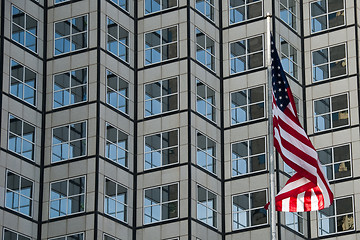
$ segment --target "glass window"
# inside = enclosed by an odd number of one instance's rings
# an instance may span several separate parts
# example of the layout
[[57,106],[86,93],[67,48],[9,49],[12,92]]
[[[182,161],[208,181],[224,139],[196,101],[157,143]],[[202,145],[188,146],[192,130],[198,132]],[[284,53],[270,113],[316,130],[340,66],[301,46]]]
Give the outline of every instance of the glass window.
[[79,50],[82,49],[87,48],[88,42],[88,16],[86,15],[61,21],[54,24],[55,31],[54,50],[54,55],[58,55]]
[[53,238],[48,240],[82,240],[86,239],[84,237],[84,233],[76,233],[78,234],[73,234],[65,236]]
[[144,169],[150,169],[172,164],[178,163],[178,130],[171,131],[159,133],[153,135],[145,136],[145,164]]
[[197,132],[197,165],[198,165],[215,174],[216,172],[216,146],[216,142],[199,132]]
[[6,208],[12,209],[12,210],[31,217],[32,216],[33,192],[33,182],[21,176],[7,170],[6,183],[6,195],[5,204]]
[[149,189],[144,189],[144,224],[148,224],[152,223],[171,219],[178,218],[179,201],[179,197],[178,184],[167,185]]
[[313,67],[313,82],[315,82],[332,78],[339,76],[346,75],[347,71],[346,48],[345,43],[340,45],[334,46],[327,48],[322,49],[312,52],[313,62],[312,69]]
[[321,31],[339,26],[345,25],[345,9],[344,0],[320,0],[318,1],[310,2],[311,6],[311,32],[313,33]]
[[285,212],[285,225],[290,228],[302,234],[304,234],[304,214],[301,212]]
[[353,197],[351,196],[342,198],[334,199],[334,203],[329,207],[322,210],[318,211],[318,233],[320,237],[325,235],[355,230],[354,212],[353,203]]
[[284,39],[282,38],[280,39],[281,45],[281,62],[282,66],[286,73],[288,73],[288,74],[296,79],[298,79],[298,51],[289,43]]
[[8,148],[9,150],[18,154],[30,160],[34,160],[35,150],[35,127],[20,119],[10,114],[9,116],[8,139]]
[[32,239],[23,235],[8,229],[4,229],[3,236],[3,240],[30,240]]
[[12,40],[13,40],[24,46],[34,52],[37,52],[37,47],[38,21],[34,18],[30,16],[29,15],[18,8],[14,6],[12,6]]
[[67,2],[71,0],[54,0],[55,5],[56,4],[64,2]]
[[338,95],[314,101],[314,120],[315,132],[323,131],[329,129],[345,126],[349,124],[349,119],[348,98],[347,94]]
[[177,25],[172,27],[166,28],[159,30],[153,32],[145,33],[145,65],[153,64],[156,63],[176,58],[178,57],[177,40],[178,42],[177,29]]
[[295,0],[280,0],[280,18],[288,25],[295,30],[297,29],[297,16],[298,2]]
[[258,17],[260,17],[263,15],[262,10],[263,6],[262,5],[262,0],[230,0],[230,7],[229,11],[230,15],[230,24],[232,24],[244,21]]
[[50,218],[54,218],[73,214],[85,211],[85,191],[86,193],[85,186],[86,186],[85,182],[86,180],[84,176],[82,177],[74,178],[56,182],[50,183],[51,192],[50,195]]
[[119,6],[126,11],[129,11],[128,6],[128,0],[110,0]]
[[264,209],[264,206],[267,202],[266,189],[261,191],[253,192],[233,196],[233,210],[232,208],[233,216],[233,230],[242,229],[259,225],[267,224],[268,220],[267,214],[267,210]]
[[232,144],[232,177],[237,176],[249,173],[261,171],[266,169],[266,144],[265,137],[260,138],[248,140]]
[[215,71],[215,41],[213,40],[207,35],[202,32],[198,29],[196,27],[196,59],[208,68],[212,70],[213,71]]
[[126,114],[128,114],[129,97],[129,83],[109,70],[107,70],[107,103],[120,111]]
[[36,104],[36,93],[37,75],[35,72],[28,68],[20,64],[14,60],[11,60],[11,66],[10,89],[10,94],[25,101],[30,104],[35,106]]
[[171,8],[175,7],[178,5],[177,0],[145,0],[145,15],[148,14],[157,12]]
[[82,68],[84,69],[80,69],[58,74],[54,76],[53,95],[53,107],[56,108],[62,107],[70,105],[87,101],[87,86],[88,80],[87,68]]
[[128,63],[129,61],[129,32],[121,26],[109,18],[107,18],[107,50],[113,54],[117,56],[122,60]]
[[216,122],[216,94],[214,90],[208,86],[206,85],[198,79],[197,78],[196,82],[197,104],[196,107],[198,113],[215,122]]
[[242,72],[253,69],[259,68],[264,66],[264,62],[263,35],[255,37],[246,39],[231,43],[230,44],[230,57],[231,65],[230,74]]
[[124,222],[127,222],[127,212],[128,208],[127,197],[127,188],[126,188],[119,184],[111,180],[106,178],[105,181],[105,191],[104,210],[105,214],[107,214],[120,220]]
[[178,81],[177,76],[173,78],[144,85],[145,91],[145,117],[159,114],[179,109],[178,108]]
[[215,7],[214,4],[214,0],[196,0],[196,9],[198,10],[204,15],[211,20],[214,21],[214,11]]
[[262,86],[258,87],[247,89],[236,92],[231,93],[231,123],[232,125],[262,118],[265,116],[264,110],[265,112],[264,87]]
[[217,195],[214,193],[198,185],[197,188],[197,219],[205,223],[206,224],[211,226],[217,228],[217,217],[218,213],[217,206]]
[[128,147],[128,135],[120,130],[111,125],[107,123],[106,124],[106,147],[105,152],[106,158],[107,158],[125,167],[128,167],[128,160],[129,156]]
[[351,177],[352,173],[352,169],[350,149],[350,144],[345,144],[347,145],[338,146],[320,150],[318,152],[319,159],[322,164],[324,168],[325,175],[329,181],[334,180]]
[[86,134],[87,122],[78,122],[80,123],[69,124],[69,125],[53,128],[52,133],[52,163],[71,159],[87,155],[86,154],[86,141],[87,139]]
[[104,240],[121,240],[119,239],[115,238],[107,234],[104,234],[103,239]]

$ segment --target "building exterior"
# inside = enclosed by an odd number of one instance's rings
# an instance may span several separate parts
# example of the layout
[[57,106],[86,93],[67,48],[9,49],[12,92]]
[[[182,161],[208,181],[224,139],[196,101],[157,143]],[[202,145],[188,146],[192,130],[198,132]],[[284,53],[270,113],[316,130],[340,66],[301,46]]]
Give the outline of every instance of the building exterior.
[[[360,212],[359,73],[359,1],[353,0],[135,0],[1,0],[0,53],[1,90],[0,105],[0,211],[1,239],[44,239],[59,240],[82,239],[195,240],[268,239],[270,235],[269,217],[263,206],[269,199],[267,126],[266,13],[272,13],[272,32],[296,101],[299,118],[317,150],[336,198],[332,208],[312,213],[277,213],[277,239],[359,239]],[[294,172],[276,156],[276,188],[280,189]]]

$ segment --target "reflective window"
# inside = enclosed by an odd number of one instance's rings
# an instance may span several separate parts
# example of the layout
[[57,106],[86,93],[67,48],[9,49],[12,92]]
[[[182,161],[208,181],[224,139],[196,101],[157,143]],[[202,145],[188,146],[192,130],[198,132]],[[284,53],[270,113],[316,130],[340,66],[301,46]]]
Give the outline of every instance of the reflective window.
[[22,65],[14,60],[11,60],[11,66],[10,89],[10,94],[19,98],[23,100],[32,105],[36,105],[36,87],[37,75],[35,72],[28,68]]
[[35,127],[20,119],[12,115],[9,115],[8,142],[8,148],[9,150],[18,154],[30,160],[34,160],[35,150]]
[[205,223],[206,224],[211,226],[217,228],[217,217],[218,213],[217,204],[217,195],[214,193],[198,185],[197,188],[197,219]]
[[106,158],[107,158],[125,167],[128,167],[128,160],[129,156],[128,149],[128,135],[120,130],[111,125],[107,123],[106,124],[106,141],[105,152]]
[[233,214],[233,230],[242,229],[259,225],[267,224],[268,220],[267,214],[267,210],[264,209],[264,205],[267,203],[266,189],[261,191],[253,192],[233,196],[232,210]]
[[175,7],[178,5],[177,0],[145,0],[145,14],[148,14],[161,11],[164,10]]
[[265,112],[264,87],[262,86],[258,87],[247,89],[236,92],[231,93],[231,123],[232,125],[262,118],[265,116],[264,110]]
[[281,63],[284,70],[288,74],[296,79],[298,79],[298,51],[289,43],[284,39],[282,38],[280,39],[281,47]]
[[12,231],[8,229],[4,229],[3,236],[3,240],[30,240],[32,239],[16,232]]
[[61,21],[54,24],[55,31],[54,50],[54,54],[57,55],[64,54],[64,53],[76,51],[82,49],[87,48],[88,42],[88,16],[86,15]]
[[215,71],[215,42],[207,35],[202,32],[198,29],[196,27],[196,59],[208,68],[212,70],[213,71]]
[[121,26],[109,18],[107,18],[107,50],[113,54],[117,56],[122,60],[126,62],[129,62],[129,32]]
[[325,235],[355,230],[354,212],[353,203],[353,197],[353,196],[336,199],[334,199],[334,203],[329,207],[322,210],[318,211],[318,233],[320,237]]
[[313,64],[312,66],[313,70],[313,82],[315,82],[335,77],[345,75],[347,72],[346,48],[345,43],[340,45],[334,46],[327,48],[322,49],[312,52]]
[[21,176],[11,172],[7,170],[6,183],[6,190],[5,203],[5,207],[13,210],[20,213],[32,217],[33,191],[33,182]]
[[78,177],[80,178],[75,178],[57,182],[54,182],[50,184],[51,191],[50,196],[50,218],[54,218],[73,214],[85,211],[85,181],[85,177]]
[[127,202],[127,188],[126,188],[119,184],[111,180],[106,178],[105,181],[105,189],[104,210],[105,214],[107,214],[124,222],[127,222],[127,213],[128,209]]
[[323,131],[329,129],[345,126],[349,124],[349,111],[348,98],[347,94],[338,95],[314,101],[314,120],[315,132]]
[[52,133],[52,163],[71,159],[87,155],[86,154],[86,136],[87,122],[78,122],[80,123],[69,124],[69,125],[53,128]]
[[267,164],[266,163],[266,145],[265,138],[263,137],[261,138],[248,140],[236,143],[231,144],[232,150],[232,176],[237,176],[249,173],[261,171],[266,169]]
[[347,145],[338,146],[330,148],[319,150],[318,153],[319,159],[324,169],[325,175],[329,181],[334,180],[351,177],[352,173],[352,169],[350,149],[350,144],[345,144]]
[[53,95],[53,107],[56,108],[62,107],[70,105],[87,101],[87,92],[88,74],[87,68],[82,68],[84,69],[80,69],[58,74],[54,76]]
[[262,0],[230,0],[230,6],[229,10],[230,16],[230,24],[232,24],[248,20],[254,18],[259,17],[263,15],[262,10],[263,6],[262,5]]
[[54,0],[55,5],[56,4],[64,2],[67,2],[71,0]]
[[304,214],[301,212],[285,212],[285,225],[290,228],[302,234],[304,234],[304,225],[305,221],[304,218]]
[[122,112],[128,114],[129,96],[129,83],[109,70],[107,70],[107,103]]
[[208,18],[213,21],[214,21],[214,11],[215,7],[214,4],[214,0],[196,0],[196,9],[198,10]]
[[297,29],[297,11],[299,4],[297,0],[280,0],[280,17],[284,22],[295,30]]
[[236,42],[230,43],[230,57],[231,65],[230,74],[238,73],[253,69],[259,68],[264,66],[264,60],[263,35],[251,38],[245,39]]
[[313,33],[321,31],[339,26],[345,25],[345,9],[344,0],[318,0],[320,1],[311,2],[311,32]]
[[169,79],[160,81],[148,84],[145,85],[145,117],[159,114],[179,109],[178,108],[178,81],[177,77]]
[[30,16],[29,15],[18,8],[14,6],[12,6],[12,29],[11,27],[12,33],[12,40],[13,40],[24,46],[34,52],[37,52],[37,47],[38,21],[34,18]]
[[128,6],[128,0],[110,0],[119,6],[126,11],[129,11]]
[[177,32],[177,26],[173,26],[175,27],[166,28],[159,30],[153,32],[145,33],[145,65],[153,64],[156,63],[176,58],[178,57],[178,50],[177,43],[178,39]]
[[107,234],[104,234],[103,239],[104,240],[121,240],[119,239],[115,238]]
[[144,169],[150,169],[172,164],[178,163],[178,130],[174,130],[172,131],[159,133],[152,135],[145,136],[145,150],[144,148],[145,160],[144,158],[145,164]]
[[216,146],[216,142],[199,132],[197,132],[197,165],[198,165],[213,173],[216,173]]
[[144,224],[148,224],[152,223],[171,219],[178,218],[179,202],[179,196],[178,183],[175,184],[167,185],[149,189],[144,189]]
[[73,234],[65,236],[53,238],[48,240],[82,240],[86,239],[84,237],[84,233],[76,233],[78,234]]
[[214,90],[208,86],[206,85],[198,79],[197,78],[196,82],[197,104],[196,105],[197,112],[209,119],[215,122],[216,122],[216,95]]

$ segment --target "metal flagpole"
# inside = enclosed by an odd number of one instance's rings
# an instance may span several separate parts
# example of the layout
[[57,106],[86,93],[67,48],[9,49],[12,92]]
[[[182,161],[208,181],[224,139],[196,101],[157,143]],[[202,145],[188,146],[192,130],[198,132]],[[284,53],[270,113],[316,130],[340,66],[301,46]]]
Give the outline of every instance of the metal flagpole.
[[270,13],[267,13],[267,64],[268,86],[268,130],[269,134],[268,138],[269,144],[269,173],[270,195],[270,220],[271,240],[276,240],[276,222],[275,201],[275,175],[274,171],[275,167],[274,158],[274,151],[273,128],[272,105],[272,86],[271,63],[272,62],[271,55],[271,17]]

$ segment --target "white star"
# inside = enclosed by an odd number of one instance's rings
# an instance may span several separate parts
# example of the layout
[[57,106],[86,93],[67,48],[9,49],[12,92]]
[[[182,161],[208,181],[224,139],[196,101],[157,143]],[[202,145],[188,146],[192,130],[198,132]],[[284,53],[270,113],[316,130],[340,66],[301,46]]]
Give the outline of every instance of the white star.
[[272,66],[272,69],[274,69],[274,66]]
[[287,89],[285,89],[285,92],[287,92]]
[[288,99],[288,96],[286,94],[285,98]]
[[282,75],[278,74],[278,78],[279,77]]
[[271,50],[271,52],[274,52],[274,50]]
[[275,82],[273,84],[275,87]]
[[280,96],[279,98],[281,101],[282,97],[282,96]]
[[280,107],[283,107],[283,104],[280,104]]
[[280,69],[280,66],[278,66],[278,69]]
[[272,78],[273,77],[276,75],[272,74]]
[[280,87],[278,91],[281,92],[282,89]]
[[281,84],[281,81],[278,81],[278,84]]

